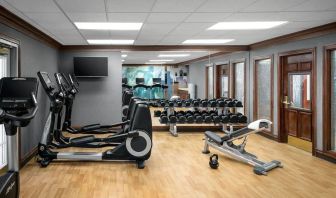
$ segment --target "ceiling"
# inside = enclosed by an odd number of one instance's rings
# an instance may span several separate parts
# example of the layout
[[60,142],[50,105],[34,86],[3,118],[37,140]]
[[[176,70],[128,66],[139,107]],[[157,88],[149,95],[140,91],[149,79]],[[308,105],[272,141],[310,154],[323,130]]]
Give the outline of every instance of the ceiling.
[[[88,45],[86,39],[135,39],[134,45],[179,45],[187,39],[236,39],[226,45],[247,45],[272,38],[329,23],[336,21],[336,0],[0,0],[0,4],[64,45]],[[289,21],[288,23],[272,29],[262,30],[224,30],[210,31],[206,29],[218,22],[225,22],[227,21]],[[73,22],[142,22],[143,26],[140,31],[118,31],[84,30],[77,29]],[[152,57],[154,52],[131,52],[136,56],[142,57],[146,54],[152,59],[157,57]],[[193,53],[186,59],[196,58],[204,55]],[[133,57],[129,55],[124,62],[133,63],[133,61],[127,61]]]

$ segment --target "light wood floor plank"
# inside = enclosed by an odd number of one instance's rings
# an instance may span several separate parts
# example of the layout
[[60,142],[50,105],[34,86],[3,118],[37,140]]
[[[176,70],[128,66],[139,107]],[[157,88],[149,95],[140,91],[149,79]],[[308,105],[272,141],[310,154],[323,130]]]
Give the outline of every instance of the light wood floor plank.
[[247,147],[248,151],[255,154],[262,160],[269,161],[275,159],[279,160],[284,164],[284,168],[271,171],[268,176],[258,176],[253,173],[251,166],[229,159],[215,150],[210,148],[212,153],[218,153],[220,165],[218,170],[211,170],[208,164],[209,156],[201,153],[203,146],[203,133],[180,133],[178,137],[173,137],[167,132],[154,133],[152,156],[146,163],[145,169],[141,170],[137,169],[134,163],[106,162],[62,162],[52,163],[46,168],[42,168],[33,160],[26,165],[21,171],[21,197],[26,198],[78,198],[86,198],[97,197],[101,198],[116,197],[141,197],[145,198],[154,197],[167,198],[176,197],[187,198],[194,197],[198,198],[221,197],[336,197],[336,165],[314,157],[306,152],[285,144],[280,144],[257,135],[251,135]]

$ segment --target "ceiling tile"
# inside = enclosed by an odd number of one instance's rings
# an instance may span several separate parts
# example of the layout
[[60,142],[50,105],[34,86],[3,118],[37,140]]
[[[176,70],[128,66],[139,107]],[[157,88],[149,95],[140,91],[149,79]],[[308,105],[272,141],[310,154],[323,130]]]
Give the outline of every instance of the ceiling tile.
[[278,17],[277,13],[271,12],[238,12],[240,13],[235,13],[225,19],[225,21],[255,21],[274,20],[278,20],[279,16]]
[[190,14],[188,13],[151,13],[147,19],[146,23],[168,23],[177,22],[181,22]]
[[308,0],[310,1],[305,1],[305,2],[296,6],[290,7],[288,7],[287,11],[323,11],[332,10],[336,10],[336,1],[334,0]]
[[336,19],[336,11],[327,11],[323,12],[279,12],[276,16],[279,20],[296,21],[321,21],[325,20],[329,21],[330,20],[335,21]]
[[53,30],[68,29],[73,29],[75,28],[73,24],[62,14],[64,13],[25,13],[27,17],[36,22],[36,23],[52,32]]
[[177,35],[175,36],[183,35],[187,35],[192,36],[199,33],[204,31],[214,23],[182,23],[171,32],[170,31],[170,35]]
[[295,6],[307,0],[259,0],[244,9],[243,10],[243,11],[254,12],[263,12],[278,11],[282,11],[293,6]]
[[111,22],[145,22],[146,18],[148,14],[149,13],[108,13],[108,21]]
[[164,35],[169,32],[173,30],[178,24],[179,23],[167,23],[163,24],[144,24],[141,30],[140,34],[144,34],[149,36],[154,35]]
[[6,2],[7,2],[22,12],[42,12],[46,13],[55,12],[61,12],[54,2],[51,0],[6,0]]
[[218,22],[223,21],[229,16],[233,14],[231,13],[193,13],[184,21],[187,22],[211,22],[215,23]]
[[110,12],[147,12],[151,11],[151,9],[155,1],[155,0],[112,0],[108,0],[106,1],[107,7],[107,11]]
[[94,13],[97,12],[105,12],[105,7],[104,0],[56,0],[62,9],[66,12],[70,13],[75,12],[75,13],[82,12]]
[[200,6],[206,0],[157,0],[152,10],[154,12],[192,12]]
[[198,9],[197,8],[196,12],[236,12],[246,7],[252,3],[256,1],[256,0],[214,0],[209,0]]
[[106,13],[68,13],[69,18],[74,22],[105,22],[107,21],[106,17]]

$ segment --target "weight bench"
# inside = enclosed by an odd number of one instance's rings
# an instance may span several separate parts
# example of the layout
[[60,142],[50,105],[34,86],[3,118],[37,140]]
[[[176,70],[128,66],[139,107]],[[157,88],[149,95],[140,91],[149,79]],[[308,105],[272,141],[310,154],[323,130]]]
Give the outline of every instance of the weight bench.
[[[205,131],[205,143],[203,153],[206,154],[210,153],[209,146],[210,146],[220,151],[234,159],[238,160],[251,165],[254,167],[254,173],[260,175],[267,175],[267,172],[275,168],[279,167],[283,167],[281,162],[274,160],[270,162],[266,163],[258,160],[256,156],[246,151],[245,148],[247,141],[247,137],[251,134],[257,133],[265,130],[269,130],[270,126],[273,123],[270,121],[265,119],[261,119],[253,122],[248,125],[248,127],[243,128],[230,133],[228,133],[221,137],[215,133],[210,131]],[[237,145],[232,142],[235,140],[241,139],[244,138],[243,142],[241,144]]]

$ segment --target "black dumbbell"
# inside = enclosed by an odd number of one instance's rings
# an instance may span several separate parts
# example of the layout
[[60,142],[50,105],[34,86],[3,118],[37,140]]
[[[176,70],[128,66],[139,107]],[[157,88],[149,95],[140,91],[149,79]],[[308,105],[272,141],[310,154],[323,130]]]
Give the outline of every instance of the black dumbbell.
[[228,123],[229,123],[230,119],[231,118],[227,115],[224,115],[224,114],[220,116],[221,122],[225,124]]
[[165,124],[169,123],[168,122],[168,119],[167,114],[165,114],[162,112],[159,119],[160,123]]
[[161,111],[159,110],[155,110],[154,113],[154,117],[160,117],[161,113]]
[[243,105],[241,101],[235,100],[235,107],[243,107]]
[[209,100],[205,99],[201,101],[201,106],[203,107],[207,107],[208,105],[208,101]]
[[214,99],[210,100],[208,102],[211,108],[212,107],[217,107],[217,101]]
[[191,100],[190,99],[185,101],[185,106],[188,107],[191,105]]
[[236,114],[232,114],[231,116],[230,114],[230,123],[238,123],[239,121],[238,116]]
[[178,121],[176,116],[174,115],[170,115],[169,118],[169,122],[174,124],[178,122],[176,121]]
[[238,122],[241,123],[247,123],[247,117],[244,115],[240,113],[237,113],[238,118]]
[[194,121],[197,123],[202,123],[203,121],[203,119],[200,113],[198,112],[194,112]]
[[192,105],[195,107],[198,107],[199,105],[200,104],[198,100],[197,99],[192,101]]
[[182,103],[183,104],[181,100],[177,100],[176,103],[177,108],[178,107],[182,107]]
[[221,122],[221,118],[217,115],[212,115],[212,119],[215,124],[217,124]]
[[202,113],[202,117],[205,123],[211,123],[212,121],[212,117],[207,113]]
[[168,104],[169,107],[174,107],[175,103],[174,101],[169,101]]
[[217,99],[217,103],[218,107],[224,107],[225,105],[225,104],[224,100],[220,99]]

